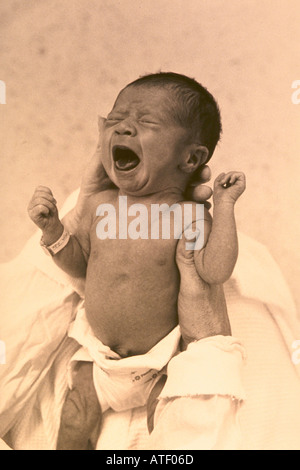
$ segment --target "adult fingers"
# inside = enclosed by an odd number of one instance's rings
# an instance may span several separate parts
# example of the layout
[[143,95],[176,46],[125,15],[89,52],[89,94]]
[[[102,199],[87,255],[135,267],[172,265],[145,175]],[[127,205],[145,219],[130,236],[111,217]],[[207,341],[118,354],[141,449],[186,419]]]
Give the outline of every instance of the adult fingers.
[[203,165],[205,166],[200,166],[195,172],[193,175],[192,182],[192,184],[198,184],[207,183],[211,178],[211,170],[209,166],[207,165]]
[[198,184],[198,185],[189,186],[187,189],[186,193],[186,197],[188,200],[192,200],[197,202],[199,203],[203,203],[207,201],[212,195],[213,193],[212,189],[208,186],[202,184]]

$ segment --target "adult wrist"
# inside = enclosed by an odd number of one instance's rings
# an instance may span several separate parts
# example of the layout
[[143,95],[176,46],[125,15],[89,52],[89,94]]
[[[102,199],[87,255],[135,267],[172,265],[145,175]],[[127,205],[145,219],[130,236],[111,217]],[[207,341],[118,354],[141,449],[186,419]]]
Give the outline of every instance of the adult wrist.
[[[214,333],[203,335],[194,335],[188,336],[184,335],[181,337],[180,348],[181,351],[185,351],[190,344],[192,343],[196,343],[201,340],[211,337],[217,336],[220,334],[217,332],[212,332]],[[225,334],[222,336],[230,336],[230,334]]]
[[185,329],[181,327],[181,342],[180,346],[182,351],[186,349],[189,344],[197,342],[206,338],[218,336],[231,336],[232,334],[229,320],[227,315],[224,315],[222,319],[217,319],[211,320],[210,324],[207,323],[205,327],[203,326],[197,329],[194,324],[193,330],[186,328]]

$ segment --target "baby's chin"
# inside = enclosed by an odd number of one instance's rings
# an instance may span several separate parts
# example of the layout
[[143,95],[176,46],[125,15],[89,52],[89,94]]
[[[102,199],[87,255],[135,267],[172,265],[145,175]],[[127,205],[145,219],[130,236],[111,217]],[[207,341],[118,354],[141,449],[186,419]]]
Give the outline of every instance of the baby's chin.
[[126,172],[127,171],[119,171],[113,168],[112,170],[107,173],[112,182],[123,192],[129,195],[141,196],[147,193],[148,180],[141,170],[140,172],[134,170]]
[[115,183],[116,186],[125,194],[127,194],[133,196],[140,197],[145,196],[151,193],[147,187],[147,182],[127,181],[121,181],[118,179]]
[[142,163],[134,169],[130,171],[119,171],[114,166],[107,171],[108,175],[113,183],[120,189],[122,193],[132,196],[141,197],[163,193],[175,187],[170,181],[158,182],[157,175],[148,174]]

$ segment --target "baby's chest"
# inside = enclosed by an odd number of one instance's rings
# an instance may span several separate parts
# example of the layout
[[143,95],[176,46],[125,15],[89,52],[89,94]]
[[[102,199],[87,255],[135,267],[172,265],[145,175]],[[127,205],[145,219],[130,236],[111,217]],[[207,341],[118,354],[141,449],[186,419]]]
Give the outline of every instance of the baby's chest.
[[166,210],[163,214],[155,215],[152,210],[144,211],[140,211],[133,215],[127,214],[118,210],[110,211],[106,210],[101,213],[98,211],[90,230],[90,245],[91,249],[89,263],[101,263],[102,267],[106,266],[109,271],[113,271],[117,266],[120,271],[127,273],[131,271],[135,273],[148,271],[152,269],[152,275],[155,276],[156,271],[160,274],[168,274],[167,271],[177,270],[175,260],[177,243],[182,231],[182,222],[180,217],[179,223],[175,223],[176,216],[171,212]]
[[133,239],[129,237],[123,238],[116,237],[114,238],[99,238],[96,233],[91,233],[91,243],[90,262],[98,262],[109,267],[113,264],[121,269],[129,270],[132,268],[136,270],[141,270],[158,267],[167,269],[175,267],[175,258],[178,239],[155,239],[151,238],[141,239],[143,238]]

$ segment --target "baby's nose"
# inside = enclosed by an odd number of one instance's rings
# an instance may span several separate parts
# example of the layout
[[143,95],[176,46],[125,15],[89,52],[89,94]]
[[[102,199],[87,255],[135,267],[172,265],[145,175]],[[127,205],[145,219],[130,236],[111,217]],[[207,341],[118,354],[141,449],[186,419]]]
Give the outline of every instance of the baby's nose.
[[132,120],[126,119],[119,122],[115,129],[116,134],[120,135],[124,135],[135,136],[136,134],[136,128]]

